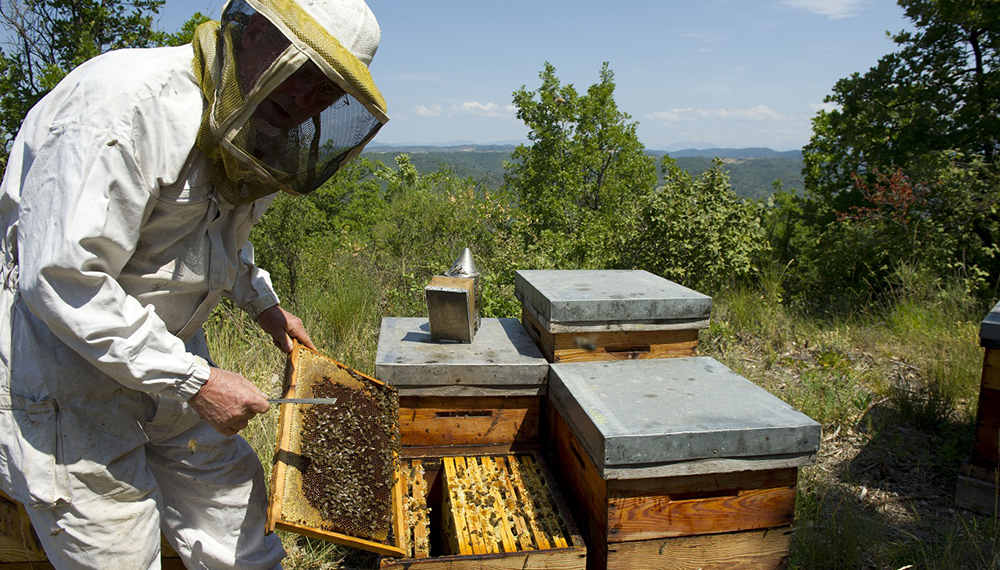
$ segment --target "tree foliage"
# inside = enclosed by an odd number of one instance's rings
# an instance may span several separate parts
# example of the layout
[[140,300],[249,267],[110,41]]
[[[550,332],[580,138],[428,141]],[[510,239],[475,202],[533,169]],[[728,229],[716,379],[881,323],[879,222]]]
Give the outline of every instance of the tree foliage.
[[167,36],[153,27],[153,17],[164,4],[163,0],[0,0],[0,20],[10,34],[7,44],[0,52],[0,118],[4,147],[16,133],[27,111],[71,70],[87,60],[108,50],[130,47],[146,47],[163,44]]
[[572,85],[562,85],[553,66],[547,62],[540,76],[541,86],[533,92],[522,86],[513,96],[518,118],[528,127],[531,144],[518,146],[513,153],[505,177],[505,185],[514,195],[528,222],[528,230],[536,234],[560,266],[567,268],[587,265],[610,266],[626,264],[621,246],[635,228],[628,223],[634,220],[639,197],[651,191],[656,183],[655,160],[644,153],[644,149],[636,134],[636,125],[629,115],[619,110],[614,98],[614,76],[607,63],[602,66],[599,81],[581,95]]
[[783,212],[775,212],[767,218],[779,223],[781,261],[795,268],[790,277],[801,296],[824,297],[842,307],[888,293],[900,266],[907,265],[940,277],[958,277],[980,295],[990,296],[1000,279],[1000,264],[994,244],[1000,239],[1000,217],[996,208],[997,148],[1000,141],[1000,11],[991,0],[898,0],[915,29],[893,35],[899,50],[882,57],[873,68],[838,81],[827,101],[837,106],[814,117],[812,139],[804,150],[806,198],[782,197]]
[[900,49],[881,58],[871,70],[838,81],[825,101],[836,105],[836,109],[819,113],[813,122],[814,135],[804,150],[806,185],[811,192],[841,212],[864,200],[854,184],[856,175],[871,176],[875,170],[890,171],[898,167],[917,177],[923,161],[939,153],[956,151],[969,158],[978,157],[988,164],[994,161],[1000,134],[1000,13],[994,1],[970,0],[898,0],[917,30],[900,32],[893,37]]
[[643,199],[641,208],[642,228],[639,245],[641,267],[698,290],[711,293],[717,292],[722,286],[752,275],[760,258],[766,254],[769,248],[761,222],[761,214],[758,206],[737,196],[730,186],[728,176],[721,161],[716,160],[711,168],[695,178],[679,168],[673,160],[664,155],[663,164],[666,185]]

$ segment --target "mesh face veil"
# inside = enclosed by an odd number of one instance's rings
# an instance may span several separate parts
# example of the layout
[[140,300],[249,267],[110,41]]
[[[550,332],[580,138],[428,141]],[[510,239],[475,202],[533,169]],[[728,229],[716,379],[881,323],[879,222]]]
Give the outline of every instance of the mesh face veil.
[[366,68],[377,48],[380,30],[364,0],[231,0],[224,9],[221,22],[209,22],[199,27],[194,40],[195,53],[194,70],[208,102],[196,145],[213,160],[213,178],[223,198],[231,204],[246,203],[280,190],[302,195],[317,189],[344,164],[357,156],[387,120],[385,102]]

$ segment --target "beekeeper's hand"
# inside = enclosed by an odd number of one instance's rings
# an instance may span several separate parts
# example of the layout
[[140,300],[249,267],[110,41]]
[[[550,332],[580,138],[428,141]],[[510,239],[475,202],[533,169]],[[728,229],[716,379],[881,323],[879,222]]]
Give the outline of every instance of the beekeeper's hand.
[[286,311],[279,305],[275,305],[259,313],[257,320],[260,327],[271,336],[275,345],[285,353],[290,353],[292,349],[292,339],[298,340],[302,344],[311,349],[316,350],[301,320],[296,316]]
[[255,415],[265,413],[271,408],[265,395],[253,384],[239,374],[229,371],[212,367],[208,380],[196,394],[187,401],[203,419],[225,436],[232,436],[244,429]]

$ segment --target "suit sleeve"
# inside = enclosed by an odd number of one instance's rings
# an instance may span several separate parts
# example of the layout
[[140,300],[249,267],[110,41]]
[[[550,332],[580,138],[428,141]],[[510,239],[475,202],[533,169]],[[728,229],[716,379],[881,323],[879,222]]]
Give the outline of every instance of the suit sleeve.
[[19,290],[30,310],[62,341],[103,372],[127,387],[184,401],[197,392],[208,378],[209,370],[205,361],[187,352],[181,340],[169,332],[155,312],[127,294],[116,280],[135,250],[143,222],[148,218],[155,200],[129,137],[90,125],[70,124],[53,128],[44,143],[35,152],[32,165],[22,184],[19,238],[20,276]]

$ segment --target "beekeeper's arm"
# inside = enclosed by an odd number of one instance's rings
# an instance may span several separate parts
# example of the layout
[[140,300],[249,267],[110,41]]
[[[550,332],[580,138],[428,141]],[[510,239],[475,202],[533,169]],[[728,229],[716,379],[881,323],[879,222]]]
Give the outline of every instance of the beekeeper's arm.
[[[285,353],[291,352],[293,339],[310,348],[316,350],[301,320],[281,307],[274,291],[267,273],[256,266],[254,259],[254,251],[252,243],[248,242],[240,250],[238,271],[233,285],[226,295],[255,318],[261,328],[272,337],[274,344]],[[254,205],[254,223],[263,215],[263,211],[274,198],[274,194],[259,200]]]
[[[100,370],[126,387],[189,402],[211,424],[228,435],[245,426],[249,418],[270,408],[265,398],[255,386],[237,374],[210,368],[205,361],[186,351],[183,342],[169,331],[156,313],[125,293],[116,279],[136,248],[140,229],[153,209],[156,198],[151,192],[159,187],[157,171],[172,152],[190,152],[183,149],[156,147],[156,141],[144,143],[145,153],[132,147],[132,132],[155,133],[170,130],[171,124],[156,124],[154,111],[146,108],[146,113],[135,112],[142,123],[116,133],[84,122],[65,124],[51,131],[46,142],[36,150],[22,189],[19,234],[20,292],[31,311],[49,326],[55,335]],[[219,402],[219,393],[225,393],[225,402]]]

